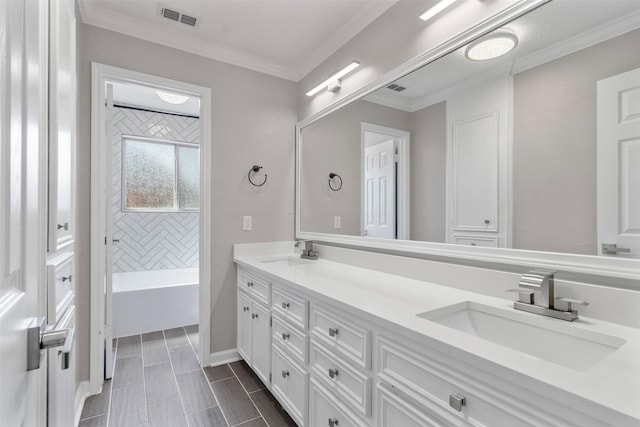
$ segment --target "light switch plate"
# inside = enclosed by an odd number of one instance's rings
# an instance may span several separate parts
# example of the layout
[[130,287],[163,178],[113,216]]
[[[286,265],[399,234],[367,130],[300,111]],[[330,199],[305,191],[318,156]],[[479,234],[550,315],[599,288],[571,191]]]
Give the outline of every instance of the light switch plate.
[[252,216],[243,216],[243,231],[248,231],[252,230]]

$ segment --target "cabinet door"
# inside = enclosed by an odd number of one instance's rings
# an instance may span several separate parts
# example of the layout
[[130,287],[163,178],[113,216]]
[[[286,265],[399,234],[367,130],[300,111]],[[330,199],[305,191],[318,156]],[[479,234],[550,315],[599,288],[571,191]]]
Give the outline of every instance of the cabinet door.
[[252,313],[251,302],[248,296],[242,292],[238,292],[237,299],[237,345],[239,354],[251,365],[251,341]]
[[256,302],[252,302],[251,352],[252,367],[256,373],[265,384],[269,384],[271,344],[270,317],[270,313],[268,309]]
[[73,242],[74,213],[75,129],[75,100],[76,96],[75,85],[75,2],[70,0],[50,2],[50,56],[49,71],[50,75],[49,100],[49,221],[48,251],[54,252]]

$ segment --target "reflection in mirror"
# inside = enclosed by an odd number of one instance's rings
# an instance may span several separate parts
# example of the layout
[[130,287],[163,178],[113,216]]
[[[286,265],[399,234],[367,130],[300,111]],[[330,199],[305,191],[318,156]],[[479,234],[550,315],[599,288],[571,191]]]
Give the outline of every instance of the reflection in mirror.
[[[620,257],[637,257],[640,252],[640,59],[640,5],[637,1],[553,1],[519,18],[481,39],[505,32],[516,48],[494,59],[477,60],[478,41],[465,46],[336,111],[302,128],[300,144],[300,229],[304,232],[342,234],[592,255],[602,255],[602,244],[615,244]],[[328,189],[325,178],[328,171],[338,172],[344,180],[341,192]]]

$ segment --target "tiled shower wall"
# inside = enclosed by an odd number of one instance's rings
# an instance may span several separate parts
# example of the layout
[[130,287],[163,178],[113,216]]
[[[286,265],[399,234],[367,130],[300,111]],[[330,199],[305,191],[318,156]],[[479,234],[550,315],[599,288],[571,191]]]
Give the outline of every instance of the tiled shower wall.
[[114,107],[112,135],[113,147],[113,238],[120,241],[113,244],[113,272],[122,272],[180,268],[198,267],[199,217],[198,212],[176,213],[136,212],[123,212],[121,199],[122,187],[122,135],[131,135],[178,141],[199,143],[199,119],[123,108]]

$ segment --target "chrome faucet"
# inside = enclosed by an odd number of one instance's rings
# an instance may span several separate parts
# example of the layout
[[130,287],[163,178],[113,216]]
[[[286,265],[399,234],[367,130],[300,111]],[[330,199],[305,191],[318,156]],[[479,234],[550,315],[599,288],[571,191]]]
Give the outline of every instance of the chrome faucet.
[[[555,297],[554,292],[554,271],[542,270],[532,270],[522,275],[519,282],[519,288],[509,290],[508,292],[515,292],[519,294],[518,301],[514,301],[514,309],[520,310],[542,315],[569,321],[575,321],[578,317],[578,312],[572,309],[572,304],[580,304],[584,306],[589,306],[587,302],[565,297]],[[566,311],[556,308],[556,300],[566,304]]]
[[301,245],[300,244],[304,243],[304,248],[302,251],[301,258],[312,260],[317,260],[318,258],[318,252],[313,250],[313,241],[309,240],[300,240],[295,243],[295,247],[299,247]]

